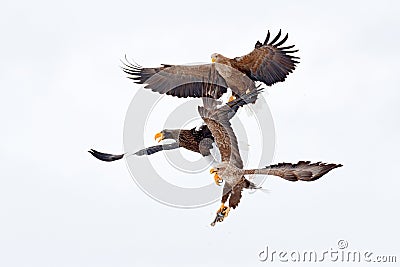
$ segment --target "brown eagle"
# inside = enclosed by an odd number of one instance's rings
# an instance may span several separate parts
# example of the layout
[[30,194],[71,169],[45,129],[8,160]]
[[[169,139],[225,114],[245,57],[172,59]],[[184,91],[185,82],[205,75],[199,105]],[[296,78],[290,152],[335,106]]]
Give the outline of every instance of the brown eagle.
[[[88,151],[91,154],[98,159],[104,161],[109,162],[122,159],[124,157],[132,155],[140,156],[153,154],[165,150],[171,150],[181,147],[194,152],[199,153],[203,156],[210,156],[210,151],[213,147],[214,139],[207,125],[203,124],[197,130],[196,127],[189,130],[185,129],[165,129],[155,135],[154,139],[158,142],[165,140],[174,140],[173,143],[166,144],[148,147],[131,154],[126,153],[122,154],[113,154],[105,153],[92,149]],[[239,108],[247,103],[243,101],[232,101],[225,104],[226,108],[230,110],[229,114],[230,118],[237,112]],[[255,101],[257,94],[252,94],[247,97],[247,101]],[[215,104],[221,104],[221,102],[213,100]]]
[[125,156],[135,155],[138,156],[149,155],[165,150],[169,150],[176,149],[181,147],[189,150],[195,152],[199,153],[204,156],[210,155],[210,151],[213,147],[214,139],[206,124],[198,128],[200,129],[193,128],[189,130],[185,129],[165,129],[155,135],[155,140],[159,142],[162,140],[166,140],[170,139],[175,141],[172,143],[166,144],[153,146],[142,149],[132,154],[127,154],[127,153],[115,155],[115,154],[102,153],[93,149],[89,150],[88,152],[98,159],[104,161],[109,162],[122,159]]
[[[240,57],[236,57],[232,59],[225,57],[217,53],[212,54],[211,57],[213,64],[187,65],[172,65],[164,64],[160,67],[152,68],[145,68],[135,63],[131,63],[127,60],[123,62],[122,70],[130,76],[127,77],[139,84],[147,84],[143,87],[159,93],[180,97],[206,97],[219,98],[226,92],[228,87],[232,90],[233,96],[236,97],[245,93],[254,91],[258,88],[255,83],[257,81],[269,86],[277,82],[282,82],[295,68],[299,58],[291,54],[299,50],[293,50],[294,45],[282,47],[288,38],[288,34],[280,40],[281,34],[281,29],[278,34],[270,42],[270,32],[268,31],[267,36],[264,42],[257,41],[254,50],[248,54]],[[212,84],[214,91],[203,89],[211,85]],[[209,77],[211,72],[213,77],[213,83],[210,82]]]
[[[230,208],[236,208],[240,201],[243,188],[255,188],[257,187],[244,176],[258,174],[278,176],[289,181],[313,181],[318,179],[333,169],[342,166],[341,164],[310,163],[309,161],[300,161],[296,164],[286,163],[281,163],[260,169],[251,169],[247,170],[243,169],[243,163],[240,154],[237,140],[230,123],[232,113],[227,105],[219,108],[211,102],[203,99],[204,106],[198,108],[199,113],[211,132],[221,155],[221,162],[214,166],[210,171],[217,183],[225,180],[220,207],[214,220],[211,225],[214,226],[216,222],[221,222],[228,215]],[[248,103],[250,99],[254,99],[254,95],[259,93],[259,90],[253,92],[247,93],[232,101],[232,103],[243,101]],[[225,207],[225,202],[229,200],[229,205]]]

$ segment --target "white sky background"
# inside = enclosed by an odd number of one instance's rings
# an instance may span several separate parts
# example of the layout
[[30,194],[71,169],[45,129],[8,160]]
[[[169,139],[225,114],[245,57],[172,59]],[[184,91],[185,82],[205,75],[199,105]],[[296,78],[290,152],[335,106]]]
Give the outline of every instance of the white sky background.
[[[398,172],[400,95],[399,86],[400,9],[398,1],[261,1],[181,3],[177,1],[114,1],[108,4],[97,1],[67,1],[63,3],[51,1],[3,1],[0,13],[0,86],[2,94],[0,101],[1,140],[0,145],[1,174],[0,197],[0,266],[154,266],[159,265],[176,266],[198,265],[243,266],[243,262],[254,267],[272,263],[258,262],[257,255],[266,245],[276,249],[321,251],[334,247],[339,239],[346,239],[351,249],[368,250],[385,255],[400,254]],[[280,29],[289,33],[289,44],[295,44],[300,49],[301,63],[285,82],[269,88],[265,95],[274,116],[277,139],[275,162],[305,160],[343,163],[344,167],[333,171],[318,181],[311,183],[291,183],[271,177],[265,185],[272,193],[245,194],[239,207],[222,223],[213,228],[209,226],[219,204],[191,210],[167,207],[149,198],[134,183],[123,161],[108,164],[95,160],[86,151],[90,148],[113,152],[121,151],[124,116],[132,97],[139,88],[126,79],[119,67],[119,60],[126,53],[142,65],[153,66],[163,63],[209,62],[212,52],[219,52],[229,57],[239,56],[251,51],[256,41],[264,39],[268,28],[275,33]]]

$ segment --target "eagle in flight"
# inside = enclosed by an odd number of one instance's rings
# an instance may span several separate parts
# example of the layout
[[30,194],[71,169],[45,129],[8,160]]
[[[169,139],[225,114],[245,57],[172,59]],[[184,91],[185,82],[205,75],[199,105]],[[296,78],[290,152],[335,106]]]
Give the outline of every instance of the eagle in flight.
[[[157,142],[161,142],[163,140],[173,140],[174,142],[166,144],[147,147],[139,150],[131,154],[126,153],[120,154],[113,154],[105,153],[92,149],[88,151],[91,155],[100,160],[108,162],[119,160],[125,157],[133,155],[140,156],[153,154],[161,151],[165,151],[180,148],[184,148],[193,152],[200,153],[203,157],[211,155],[210,149],[213,149],[214,137],[206,124],[202,124],[198,129],[194,128],[190,129],[164,129],[153,137]],[[225,104],[230,111],[231,118],[237,112],[239,108],[247,103],[243,101],[231,101]],[[257,95],[252,93],[252,96],[247,98],[248,101],[254,101]],[[216,101],[216,105],[222,102]]]
[[[242,196],[242,191],[244,188],[251,189],[258,188],[251,181],[245,178],[246,175],[253,175],[257,174],[278,176],[289,181],[313,181],[318,179],[333,169],[343,166],[340,164],[310,163],[310,161],[300,161],[296,164],[286,163],[281,163],[260,169],[243,169],[243,162],[239,151],[237,138],[231,126],[230,121],[233,113],[227,105],[220,107],[216,106],[214,101],[210,101],[206,98],[202,98],[204,106],[199,106],[198,111],[201,117],[207,125],[213,136],[221,156],[221,162],[215,165],[209,172],[214,175],[215,182],[219,184],[225,181],[222,194],[221,205],[214,220],[211,224],[213,226],[218,222],[222,222],[229,212],[231,208],[236,208],[239,203]],[[242,106],[246,103],[251,103],[254,98],[261,90],[256,90],[245,94],[232,101],[232,105],[239,104]],[[229,200],[228,207],[224,204]]]
[[165,129],[155,135],[154,139],[158,142],[161,142],[163,140],[172,140],[175,142],[160,145],[152,146],[138,150],[138,151],[132,154],[125,153],[116,155],[114,154],[103,153],[93,149],[89,150],[88,152],[98,159],[104,161],[109,162],[122,159],[124,157],[132,155],[141,156],[146,155],[150,155],[158,152],[176,149],[181,147],[194,152],[199,153],[203,156],[207,156],[211,154],[210,150],[213,148],[214,138],[206,125],[201,125],[198,129],[194,128],[190,129]]
[[[122,70],[137,84],[147,84],[143,87],[153,91],[178,97],[207,97],[220,98],[230,87],[233,96],[230,100],[247,92],[251,92],[257,89],[256,82],[260,82],[268,86],[278,82],[283,82],[288,75],[295,69],[298,62],[299,57],[291,55],[299,50],[293,50],[294,45],[286,46],[281,46],[288,40],[288,33],[281,40],[281,29],[278,34],[271,40],[269,30],[264,42],[257,41],[253,50],[249,54],[231,59],[217,53],[211,55],[212,64],[188,65],[172,65],[164,64],[160,67],[152,68],[145,68],[129,61],[123,62]],[[203,89],[212,85],[215,91],[211,92]],[[212,82],[208,80],[210,73],[212,73],[213,78]]]
[[[319,162],[301,161],[297,163],[281,163],[258,169],[244,169],[243,163],[238,146],[237,138],[231,126],[230,121],[240,107],[250,103],[255,103],[260,92],[259,86],[263,84],[269,86],[282,81],[294,70],[299,62],[299,57],[292,55],[299,50],[294,50],[294,45],[282,46],[288,40],[288,33],[281,39],[281,31],[272,39],[269,30],[264,42],[257,41],[253,50],[249,54],[231,59],[217,53],[211,55],[212,64],[184,65],[164,65],[154,68],[145,68],[129,61],[123,62],[122,70],[137,84],[145,84],[144,88],[163,94],[179,97],[198,97],[203,99],[203,106],[198,106],[198,111],[205,124],[198,129],[165,129],[155,135],[155,140],[173,139],[174,143],[154,146],[142,149],[133,154],[138,156],[149,155],[164,150],[169,150],[182,147],[205,156],[209,156],[214,142],[221,155],[221,162],[214,165],[210,172],[214,176],[214,180],[217,185],[223,184],[221,203],[214,220],[210,225],[214,226],[217,222],[222,222],[231,210],[237,207],[241,199],[243,189],[255,189],[259,188],[250,179],[249,175],[274,175],[289,181],[315,181],[333,169],[341,167],[341,164],[328,164]],[[117,155],[104,153],[92,149],[88,152],[98,159],[105,161],[113,161],[130,155],[126,154]],[[220,97],[227,92],[229,87],[232,91],[232,96],[228,103],[221,105]]]

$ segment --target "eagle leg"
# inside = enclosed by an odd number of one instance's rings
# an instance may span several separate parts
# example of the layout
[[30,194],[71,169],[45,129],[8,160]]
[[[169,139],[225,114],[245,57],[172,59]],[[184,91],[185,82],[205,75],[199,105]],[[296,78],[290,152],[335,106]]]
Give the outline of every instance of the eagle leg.
[[225,211],[223,211],[224,217],[224,218],[228,216],[230,209],[230,207],[226,207]]
[[233,95],[231,95],[228,101],[229,102],[230,102],[236,99],[237,98]]
[[226,211],[227,206],[226,208],[225,203],[222,203],[220,207],[217,211],[217,213],[223,213],[224,211],[225,209]]

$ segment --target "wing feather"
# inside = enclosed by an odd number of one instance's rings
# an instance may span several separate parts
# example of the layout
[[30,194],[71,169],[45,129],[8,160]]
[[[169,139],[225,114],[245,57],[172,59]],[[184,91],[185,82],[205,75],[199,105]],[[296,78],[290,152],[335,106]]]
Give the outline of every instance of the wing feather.
[[[209,118],[201,116],[209,128],[213,135],[216,143],[221,155],[221,160],[224,162],[229,162],[234,165],[238,168],[243,168],[243,163],[239,152],[237,139],[235,134],[234,134],[233,130],[229,121],[219,121]],[[201,114],[200,108],[203,108],[199,106],[199,112]]]
[[233,101],[226,104],[219,108],[218,109],[214,101],[208,101],[207,99],[203,99],[204,107],[198,107],[198,112],[208,127],[214,137],[215,142],[220,152],[222,162],[228,162],[241,169],[243,168],[243,162],[240,155],[237,138],[231,126],[230,120],[237,111],[239,107],[253,102],[257,99],[257,95],[262,91],[257,89],[256,91],[250,92],[243,95]]
[[[225,184],[223,193],[224,192],[230,189],[229,206],[230,207],[234,209],[237,207],[240,202],[242,195],[243,188],[244,189],[255,189],[259,188],[253,183],[248,180],[243,176],[242,176],[239,182],[232,188],[230,186],[226,186],[226,182]],[[223,203],[228,199],[223,196],[222,200],[225,200]],[[226,190],[225,186],[226,187],[228,188]]]
[[276,36],[268,45],[271,46],[280,38],[281,34],[281,30],[279,30],[278,34]]
[[267,45],[270,37],[270,32],[268,29],[267,35],[264,41],[263,45]]
[[274,175],[290,181],[300,181],[298,180],[307,181],[313,181],[318,179],[333,169],[344,166],[340,164],[329,164],[318,162],[314,163],[310,163],[310,161],[300,161],[296,164],[288,163],[279,163],[274,165],[268,166],[262,169],[250,170],[245,170],[245,174],[261,174]]
[[245,73],[254,81],[260,81],[269,86],[275,83],[284,81],[286,78],[296,67],[298,57],[290,55],[292,53],[298,52],[298,50],[289,50],[295,47],[293,45],[281,47],[288,39],[288,33],[280,41],[281,33],[281,29],[271,42],[268,43],[270,37],[270,33],[268,30],[267,36],[263,44],[257,42],[253,51],[244,56],[235,58],[234,61],[234,65],[241,71]]
[[176,142],[168,144],[152,146],[140,150],[132,154],[126,154],[128,153],[120,154],[112,154],[100,152],[91,148],[88,152],[98,159],[104,161],[109,162],[119,160],[126,156],[134,155],[138,156],[149,155],[165,150],[170,150],[174,149],[179,148],[179,144]]
[[[154,68],[144,68],[136,63],[132,63],[126,60],[121,67],[124,72],[128,74],[128,78],[133,80],[136,84],[145,84],[144,88],[163,94],[186,98],[189,97],[206,97],[219,98],[226,92],[229,86],[236,95],[240,95],[248,90],[252,91],[256,90],[256,86],[252,80],[244,74],[237,70],[226,65],[217,63],[211,64],[189,65],[164,65]],[[205,90],[208,88],[213,88],[213,90]],[[211,74],[212,79],[209,79]]]
[[162,65],[161,67],[151,68],[144,68],[139,65],[130,62],[126,60],[121,67],[124,72],[128,74],[128,78],[133,80],[136,84],[145,84],[144,88],[163,94],[179,97],[212,97],[203,89],[208,87],[207,77],[211,71],[215,73],[215,77],[213,80],[214,95],[218,98],[227,91],[228,85],[224,78],[217,72],[213,64],[189,65]]

